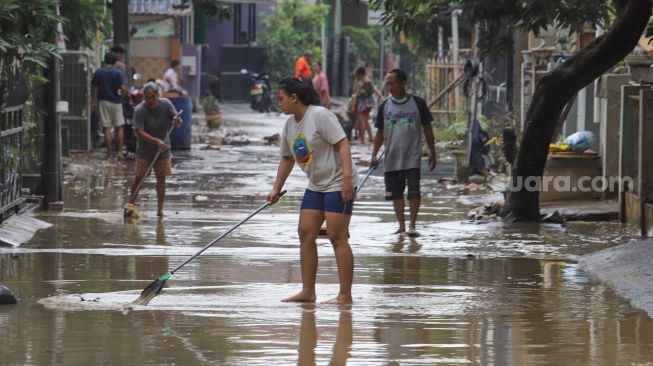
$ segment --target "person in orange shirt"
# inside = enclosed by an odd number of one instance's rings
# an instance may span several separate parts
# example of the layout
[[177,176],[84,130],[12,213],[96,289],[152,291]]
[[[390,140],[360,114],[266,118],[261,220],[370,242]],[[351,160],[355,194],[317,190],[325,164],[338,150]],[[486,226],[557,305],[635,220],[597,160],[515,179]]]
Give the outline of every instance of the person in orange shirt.
[[311,78],[312,75],[310,66],[310,62],[312,55],[312,51],[305,51],[303,56],[298,58],[295,65],[295,77],[299,77],[301,75],[306,78]]

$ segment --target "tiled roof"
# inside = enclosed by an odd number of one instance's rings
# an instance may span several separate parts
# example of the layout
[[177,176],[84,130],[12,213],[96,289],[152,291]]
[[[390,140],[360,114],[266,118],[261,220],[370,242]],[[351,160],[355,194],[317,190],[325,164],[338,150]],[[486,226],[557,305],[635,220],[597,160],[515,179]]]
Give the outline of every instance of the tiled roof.
[[182,7],[182,0],[130,0],[129,5],[129,14],[136,15],[140,14],[151,15],[187,15],[192,9],[192,1],[187,1],[187,8]]

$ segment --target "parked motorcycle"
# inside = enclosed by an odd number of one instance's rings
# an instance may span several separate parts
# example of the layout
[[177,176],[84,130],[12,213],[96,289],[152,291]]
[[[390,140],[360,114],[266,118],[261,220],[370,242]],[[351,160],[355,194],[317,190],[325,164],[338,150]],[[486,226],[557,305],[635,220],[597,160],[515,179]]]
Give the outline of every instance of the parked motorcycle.
[[243,69],[241,73],[250,75],[249,85],[250,87],[250,101],[252,109],[261,113],[270,111],[272,103],[271,94],[271,88],[269,80],[269,75],[265,73],[260,74],[254,73],[249,74],[247,70]]

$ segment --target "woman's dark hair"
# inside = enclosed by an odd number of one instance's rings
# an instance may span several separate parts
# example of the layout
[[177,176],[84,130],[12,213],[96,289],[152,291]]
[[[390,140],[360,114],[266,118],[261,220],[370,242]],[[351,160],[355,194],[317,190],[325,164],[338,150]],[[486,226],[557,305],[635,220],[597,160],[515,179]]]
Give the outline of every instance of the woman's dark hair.
[[320,99],[318,93],[313,87],[311,79],[302,77],[301,79],[293,76],[287,76],[280,80],[278,84],[279,89],[282,90],[289,95],[295,94],[304,105],[320,105]]
[[172,69],[173,68],[174,68],[180,64],[180,61],[178,60],[172,60],[170,64]]
[[358,76],[365,76],[366,74],[366,69],[363,67],[357,67],[355,70],[355,75]]
[[407,77],[405,72],[403,70],[396,68],[391,70],[387,73],[394,73],[399,81],[407,81]]

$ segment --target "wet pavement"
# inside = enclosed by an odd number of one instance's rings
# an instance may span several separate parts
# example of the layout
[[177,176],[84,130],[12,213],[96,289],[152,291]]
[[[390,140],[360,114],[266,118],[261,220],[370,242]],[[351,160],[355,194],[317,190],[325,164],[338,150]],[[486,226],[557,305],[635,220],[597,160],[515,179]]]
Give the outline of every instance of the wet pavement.
[[[108,163],[98,153],[90,159],[76,158],[66,160],[64,212],[43,212],[37,217],[52,224],[19,247],[0,247],[0,280],[17,295],[20,304],[0,307],[0,361],[8,365],[37,365],[142,364],[161,365],[226,364],[230,365],[313,364],[409,365],[418,364],[528,365],[653,365],[653,321],[578,267],[576,257],[632,240],[638,233],[617,223],[580,223],[512,226],[508,228],[499,223],[476,224],[463,222],[467,211],[496,197],[485,195],[455,195],[455,191],[433,180],[423,180],[423,207],[420,214],[419,239],[391,235],[396,228],[391,205],[383,200],[383,178],[372,175],[357,200],[350,230],[355,260],[354,306],[346,307],[318,304],[286,304],[279,300],[300,290],[297,224],[299,203],[307,181],[302,172],[295,168],[286,185],[288,194],[176,273],[167,288],[148,305],[125,308],[150,281],[177,265],[261,205],[275,178],[279,146],[264,144],[265,137],[280,131],[284,118],[275,115],[250,114],[240,105],[223,106],[225,123],[220,132],[195,131],[193,150],[175,152],[172,175],[168,180],[165,218],[157,219],[153,178],[145,182],[139,201],[144,218],[124,222],[121,207],[126,197],[134,162]],[[318,302],[337,295],[336,265],[328,239],[319,239]],[[362,173],[371,147],[355,144],[352,151]]]

